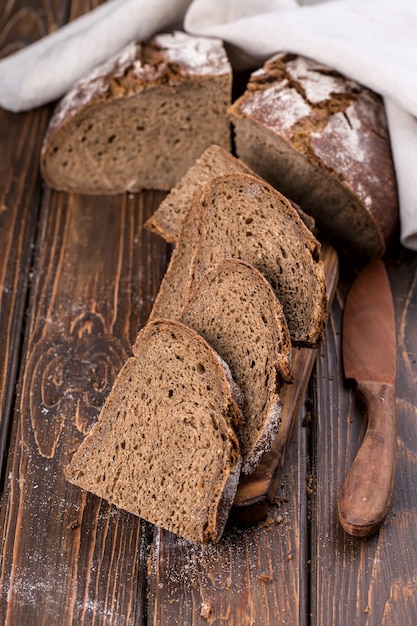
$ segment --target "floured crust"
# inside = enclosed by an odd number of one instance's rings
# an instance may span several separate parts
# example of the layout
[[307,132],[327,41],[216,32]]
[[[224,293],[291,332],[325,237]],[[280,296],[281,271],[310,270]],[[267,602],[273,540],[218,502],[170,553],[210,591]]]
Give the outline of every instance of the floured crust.
[[333,241],[346,243],[370,256],[381,255],[393,237],[398,224],[398,199],[385,113],[381,98],[359,84],[316,62],[297,55],[281,53],[273,57],[252,75],[245,94],[230,107],[229,114],[235,128],[238,155],[258,174],[262,176],[314,217],[323,235]]
[[50,137],[58,128],[90,103],[111,98],[118,98],[150,88],[155,85],[169,82],[174,83],[181,80],[181,74],[189,76],[220,75],[230,74],[230,66],[220,40],[194,37],[176,30],[176,32],[157,35],[148,43],[132,42],[106,62],[98,66],[77,82],[73,88],[58,104],[46,134],[42,150],[43,155],[46,144]]
[[255,470],[264,456],[269,452],[278,434],[282,420],[282,403],[279,397],[277,395],[267,410],[267,418],[265,421],[265,427],[260,436],[249,457],[242,466],[242,473],[248,475],[252,474]]
[[217,504],[213,509],[212,518],[209,523],[203,539],[202,543],[218,542],[222,535],[228,519],[234,501],[240,478],[242,465],[240,457],[235,465],[228,474],[219,492]]

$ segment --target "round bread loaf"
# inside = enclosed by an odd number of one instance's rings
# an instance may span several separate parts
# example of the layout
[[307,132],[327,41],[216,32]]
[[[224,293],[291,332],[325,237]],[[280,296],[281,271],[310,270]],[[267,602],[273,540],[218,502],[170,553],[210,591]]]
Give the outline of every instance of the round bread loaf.
[[252,169],[314,217],[321,236],[340,248],[369,257],[382,256],[398,229],[398,201],[395,177],[383,101],[379,96],[355,82],[312,60],[292,54],[280,53],[267,61],[263,67],[252,74],[245,93],[228,109],[235,132],[237,154]]

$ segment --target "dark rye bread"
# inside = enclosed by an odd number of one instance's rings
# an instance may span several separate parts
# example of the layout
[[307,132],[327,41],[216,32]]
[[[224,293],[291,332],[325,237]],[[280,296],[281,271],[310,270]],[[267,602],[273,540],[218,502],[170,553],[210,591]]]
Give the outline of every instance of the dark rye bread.
[[235,259],[225,259],[203,277],[181,316],[181,321],[191,327],[202,336],[228,364],[233,378],[243,393],[244,398],[243,413],[245,421],[238,434],[242,458],[242,473],[249,474],[255,469],[263,455],[269,451],[280,427],[282,407],[279,394],[283,384],[291,382],[292,376],[290,364],[291,344],[286,322],[281,306],[268,282],[254,267]]
[[347,79],[330,68],[307,58],[291,54],[281,53],[268,60],[263,67],[252,74],[245,93],[230,106],[229,115],[234,127],[237,154],[253,170],[314,217],[321,236],[338,247],[365,257],[382,256],[398,228],[398,202],[395,176],[383,101],[379,96],[355,82]]
[[254,176],[235,173],[214,179],[202,186],[195,196],[184,221],[182,230],[151,312],[150,319],[158,317],[180,318],[191,292],[196,288],[203,275],[223,258],[238,258],[250,264],[260,271],[272,286],[283,308],[293,345],[315,347],[323,343],[327,318],[326,289],[322,263],[320,259],[320,244],[302,221],[297,212],[287,199],[265,182]]
[[145,223],[146,228],[156,233],[171,243],[176,243],[180,233],[183,220],[188,210],[193,196],[198,186],[217,176],[236,171],[250,174],[254,174],[245,164],[218,145],[213,145],[207,148],[204,152],[196,161],[163,201],[155,212]]
[[159,320],[144,327],[138,335],[134,348],[134,356],[128,360],[119,375],[96,423],[65,469],[67,480],[125,510],[192,541],[206,543],[219,540],[232,505],[240,473],[241,459],[234,427],[241,423],[242,417],[230,385],[230,372],[226,373],[224,364],[206,341],[191,329],[177,322]]
[[221,40],[192,36],[182,32],[156,35],[150,42],[131,44],[112,60],[96,69],[77,84],[62,100],[55,111],[47,131],[41,153],[41,169],[44,179],[52,188],[89,194],[108,194],[145,189],[168,190],[174,186],[206,148],[214,142],[230,150],[230,124],[227,118],[227,108],[231,101],[232,71]]

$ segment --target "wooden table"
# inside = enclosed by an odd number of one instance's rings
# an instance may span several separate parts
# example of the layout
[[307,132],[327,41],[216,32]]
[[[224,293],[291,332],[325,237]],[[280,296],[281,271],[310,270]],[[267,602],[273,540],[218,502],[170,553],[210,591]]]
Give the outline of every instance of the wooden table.
[[[0,622],[9,626],[124,625],[194,625],[203,624],[260,625],[332,625],[401,626],[417,623],[417,499],[416,486],[417,464],[417,255],[396,245],[386,258],[395,304],[398,346],[397,361],[398,461],[393,506],[381,531],[367,540],[356,540],[345,535],[337,521],[336,501],[364,430],[363,419],[351,388],[344,381],[341,365],[341,320],[346,293],[355,273],[341,258],[340,278],[329,321],[326,345],[320,350],[304,405],[297,419],[276,496],[266,521],[246,528],[229,527],[223,540],[216,546],[195,547],[65,483],[62,468],[93,423],[141,325],[145,323],[170,254],[170,247],[141,227],[164,195],[158,192],[110,197],[86,197],[50,191],[39,176],[39,150],[52,108],[48,106],[17,115],[0,110],[1,157],[0,166],[0,364],[2,495],[0,522],[2,532],[0,586]],[[10,1],[0,10],[0,45],[3,56],[99,4],[92,1]]]

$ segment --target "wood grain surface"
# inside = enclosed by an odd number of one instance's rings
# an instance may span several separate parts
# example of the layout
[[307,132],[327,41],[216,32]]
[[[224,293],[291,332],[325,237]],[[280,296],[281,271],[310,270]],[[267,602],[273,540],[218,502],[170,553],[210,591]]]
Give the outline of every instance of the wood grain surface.
[[[2,156],[0,160],[0,279],[2,288],[0,294],[0,397],[1,401],[0,444],[0,459],[3,460],[7,442],[15,391],[15,382],[21,345],[23,322],[36,234],[41,192],[41,183],[39,173],[39,151],[49,117],[48,106],[37,110],[18,115],[10,113],[0,108],[0,141],[2,148]],[[0,12],[0,58],[17,51],[55,29],[63,21],[66,2],[34,2],[30,7],[24,2],[4,2]]]
[[[264,522],[239,528],[230,523],[219,545],[198,547],[152,526],[67,483],[61,469],[93,423],[141,325],[145,323],[170,255],[170,247],[141,226],[162,200],[163,193],[126,194],[112,197],[88,197],[52,192],[43,185],[39,175],[39,150],[52,107],[46,107],[17,115],[0,110],[0,136],[3,148],[0,163],[0,360],[2,487],[1,511],[0,623],[9,626],[111,626],[278,625],[399,626],[417,623],[417,544],[414,537],[417,520],[416,462],[417,456],[417,255],[396,246],[385,259],[393,292],[397,329],[397,373],[398,459],[392,507],[381,530],[368,539],[353,539],[344,533],[337,519],[337,498],[365,430],[363,415],[352,388],[344,381],[341,363],[341,322],[346,294],[356,272],[342,257],[339,283],[330,314],[326,343],[321,349],[293,433],[272,504]],[[9,0],[0,7],[0,56],[4,56],[96,6],[99,1]]]
[[337,519],[337,500],[345,477],[353,461],[365,430],[362,407],[357,403],[353,389],[344,381],[340,364],[341,332],[341,316],[347,290],[352,281],[351,272],[346,268],[342,274],[328,329],[326,346],[317,360],[316,373],[313,381],[315,413],[312,448],[313,475],[311,543],[312,576],[311,581],[311,607],[315,625],[331,623],[343,625],[358,624],[369,626],[413,624],[417,617],[417,545],[414,539],[416,519],[417,492],[415,487],[417,431],[417,342],[415,309],[417,304],[417,254],[399,249],[392,251],[386,260],[393,295],[397,329],[397,389],[398,445],[396,474],[392,507],[380,532],[366,539],[353,539],[344,533]]

